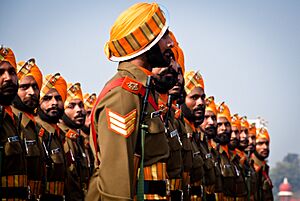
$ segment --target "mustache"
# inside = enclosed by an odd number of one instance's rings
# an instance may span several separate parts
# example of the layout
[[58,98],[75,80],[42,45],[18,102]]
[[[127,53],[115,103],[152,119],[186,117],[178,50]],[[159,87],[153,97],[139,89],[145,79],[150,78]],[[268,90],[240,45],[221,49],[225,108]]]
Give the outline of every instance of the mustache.
[[195,111],[204,111],[205,110],[205,106],[203,103],[202,105],[198,105],[194,110]]
[[47,109],[46,108],[46,112],[48,112],[52,110],[60,110],[60,108],[56,106],[52,106],[54,107],[51,107]]
[[6,82],[3,84],[1,88],[3,89],[7,88],[11,88],[12,87],[17,88],[17,85],[12,82],[13,81],[10,81]]

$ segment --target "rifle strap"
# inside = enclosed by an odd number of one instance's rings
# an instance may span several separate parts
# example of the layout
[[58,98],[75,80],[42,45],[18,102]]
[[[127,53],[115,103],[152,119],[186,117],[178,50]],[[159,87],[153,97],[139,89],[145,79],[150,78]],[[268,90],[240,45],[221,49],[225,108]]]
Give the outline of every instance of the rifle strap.
[[[105,96],[105,95],[113,89],[119,86],[120,86],[124,89],[133,93],[137,95],[142,95],[140,96],[144,97],[146,92],[146,88],[140,83],[133,79],[126,76],[127,77],[118,78],[110,82],[106,85],[105,86],[100,93],[94,106],[91,113],[91,131],[96,158],[97,164],[98,166],[100,163],[100,161],[98,157],[99,148],[97,142],[97,133],[96,131],[94,122],[96,107]],[[156,111],[158,110],[158,106],[154,99],[151,95],[148,97],[148,101],[154,109]]]

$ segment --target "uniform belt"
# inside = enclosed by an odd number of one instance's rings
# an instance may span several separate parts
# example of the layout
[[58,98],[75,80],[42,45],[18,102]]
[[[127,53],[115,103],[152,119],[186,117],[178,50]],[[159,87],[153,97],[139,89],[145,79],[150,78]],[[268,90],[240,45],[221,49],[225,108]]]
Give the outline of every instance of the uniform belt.
[[201,186],[191,186],[189,190],[190,194],[191,195],[202,196],[203,194],[203,187]]
[[17,198],[26,200],[28,196],[27,193],[27,188],[21,187],[23,188],[19,187],[8,187],[6,188],[0,188],[0,192],[1,198],[5,198],[9,199],[13,198]]
[[2,176],[1,179],[1,187],[26,187],[27,189],[27,175],[10,175],[8,176]]
[[180,178],[176,179],[169,179],[169,188],[171,191],[174,190],[181,190],[182,188],[182,179],[178,179]]
[[64,182],[59,181],[56,181],[52,182],[47,182],[46,186],[46,190],[47,194],[51,195],[62,196],[64,195]]
[[144,194],[157,194],[161,196],[166,196],[167,194],[167,181],[165,180],[157,180],[159,181],[153,180],[145,180],[144,183]]

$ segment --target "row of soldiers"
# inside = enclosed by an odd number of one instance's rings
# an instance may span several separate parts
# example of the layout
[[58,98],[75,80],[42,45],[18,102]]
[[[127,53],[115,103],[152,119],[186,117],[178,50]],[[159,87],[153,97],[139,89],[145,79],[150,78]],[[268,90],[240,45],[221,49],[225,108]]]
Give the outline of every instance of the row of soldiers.
[[[248,122],[246,116],[232,115],[228,106],[223,102],[216,104],[213,96],[206,97],[204,82],[199,71],[185,71],[183,52],[174,35],[169,29],[167,14],[155,3],[137,3],[126,10],[118,17],[111,29],[109,41],[105,44],[105,53],[109,60],[119,62],[117,72],[106,84],[100,93],[91,114],[91,135],[90,140],[95,159],[95,170],[90,180],[86,200],[139,200],[233,200],[273,200],[272,189],[272,184],[268,174],[269,169],[266,163],[266,159],[269,154],[269,134],[265,127],[257,128]],[[226,87],[220,83],[220,87]]]
[[1,200],[40,200],[51,201],[68,200],[83,200],[88,187],[89,178],[93,170],[93,156],[89,144],[89,128],[90,120],[89,116],[92,108],[96,100],[96,94],[83,94],[79,83],[71,83],[67,84],[65,80],[59,73],[43,76],[34,59],[29,59],[27,62],[21,61],[17,63],[13,51],[9,48],[1,46],[0,53],[0,174],[1,178],[0,185],[0,194]]
[[199,71],[185,71],[183,52],[169,26],[166,11],[161,9],[157,3],[137,3],[123,12],[114,23],[110,33],[110,39],[105,46],[105,52],[109,60],[119,62],[118,71],[106,84],[97,99],[95,93],[84,100],[79,83],[68,84],[59,73],[43,77],[33,59],[16,64],[13,52],[8,48],[1,48],[0,67],[0,102],[1,108],[0,149],[1,200],[139,200],[273,200],[271,181],[268,174],[269,169],[266,160],[269,154],[269,135],[266,128],[257,128],[248,122],[245,116],[232,115],[227,105],[223,102],[216,104],[213,96],[206,97],[204,82]]

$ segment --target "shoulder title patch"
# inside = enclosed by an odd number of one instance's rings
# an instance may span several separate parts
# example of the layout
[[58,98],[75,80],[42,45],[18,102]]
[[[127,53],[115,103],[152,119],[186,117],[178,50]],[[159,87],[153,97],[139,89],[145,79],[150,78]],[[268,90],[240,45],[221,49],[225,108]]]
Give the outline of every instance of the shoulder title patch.
[[108,128],[114,132],[127,138],[127,136],[128,138],[135,129],[136,119],[136,114],[137,110],[135,109],[125,115],[121,115],[107,108],[106,109],[106,115],[108,123]]

